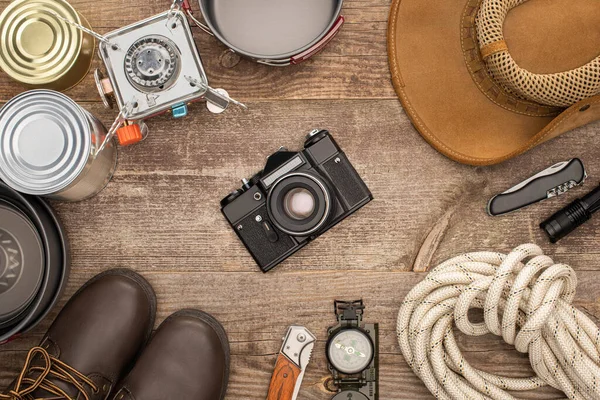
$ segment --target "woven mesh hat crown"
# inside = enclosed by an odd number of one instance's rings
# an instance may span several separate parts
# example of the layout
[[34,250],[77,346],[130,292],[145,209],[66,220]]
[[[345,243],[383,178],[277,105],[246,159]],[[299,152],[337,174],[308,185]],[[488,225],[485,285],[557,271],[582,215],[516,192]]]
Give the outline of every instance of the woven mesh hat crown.
[[600,55],[586,65],[573,70],[551,74],[535,74],[520,67],[512,57],[504,40],[503,25],[509,11],[528,0],[483,0],[476,21],[478,39],[482,56],[489,72],[495,81],[515,96],[549,106],[568,107],[584,99],[600,94]]

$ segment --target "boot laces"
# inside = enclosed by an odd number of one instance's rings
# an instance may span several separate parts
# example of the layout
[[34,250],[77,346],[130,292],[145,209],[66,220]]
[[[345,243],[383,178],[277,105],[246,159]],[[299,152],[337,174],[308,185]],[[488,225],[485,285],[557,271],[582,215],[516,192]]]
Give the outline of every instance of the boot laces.
[[[92,389],[93,393],[98,393],[99,389],[94,382],[84,375],[60,360],[52,356],[43,347],[34,347],[29,352],[24,366],[15,384],[13,389],[6,394],[0,394],[0,400],[74,400],[62,389],[48,378],[53,378],[73,385],[81,394],[85,400],[91,400],[85,389],[84,385],[88,386]],[[33,397],[32,393],[38,389],[43,391],[51,397]],[[32,365],[35,356],[40,356],[43,361],[43,365],[37,366]],[[37,372],[37,377],[31,377]]]

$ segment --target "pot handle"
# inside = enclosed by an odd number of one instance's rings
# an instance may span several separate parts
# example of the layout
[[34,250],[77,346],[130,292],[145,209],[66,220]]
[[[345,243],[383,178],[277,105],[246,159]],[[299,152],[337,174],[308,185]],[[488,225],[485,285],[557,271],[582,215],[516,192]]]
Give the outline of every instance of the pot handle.
[[317,43],[309,49],[295,56],[291,57],[290,63],[293,65],[299,64],[307,60],[322,51],[325,46],[331,42],[334,37],[338,34],[342,27],[345,21],[345,16],[339,16],[333,26],[327,34]]
[[210,28],[193,15],[193,12],[189,2],[189,0],[176,0],[179,1],[180,6],[185,12],[190,19],[203,31],[208,34],[212,36],[214,36],[214,35]]

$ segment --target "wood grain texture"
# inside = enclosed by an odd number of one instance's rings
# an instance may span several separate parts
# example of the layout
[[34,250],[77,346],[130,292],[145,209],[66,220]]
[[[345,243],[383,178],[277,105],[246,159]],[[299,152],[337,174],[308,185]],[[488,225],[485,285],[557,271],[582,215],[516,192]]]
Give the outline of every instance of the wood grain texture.
[[[212,86],[223,87],[251,108],[246,112],[234,108],[218,116],[210,115],[202,105],[194,105],[186,119],[174,121],[165,116],[149,120],[150,136],[138,145],[120,150],[118,168],[113,180],[101,194],[83,203],[54,203],[72,240],[73,270],[66,294],[55,311],[34,331],[13,343],[0,347],[0,389],[14,379],[30,347],[36,345],[68,297],[89,278],[111,267],[129,267],[143,274],[156,289],[159,300],[157,324],[180,308],[196,307],[214,315],[225,325],[232,345],[232,373],[227,399],[265,399],[283,334],[292,323],[306,326],[319,337],[298,399],[327,400],[333,396],[326,387],[328,375],[325,353],[326,328],[334,324],[333,299],[365,299],[367,321],[381,323],[381,400],[432,398],[404,361],[398,348],[395,332],[396,315],[403,297],[424,276],[421,272],[458,253],[476,250],[508,250],[524,242],[536,242],[557,261],[568,263],[577,270],[580,282],[575,303],[598,321],[600,317],[600,218],[594,219],[557,245],[550,245],[537,226],[545,218],[600,181],[600,153],[597,144],[598,123],[578,129],[499,166],[478,168],[456,164],[430,148],[412,127],[395,96],[388,73],[385,37],[389,0],[345,0],[344,13],[349,23],[321,55],[298,67],[276,69],[224,57],[225,46],[193,29]],[[329,129],[373,192],[375,200],[268,274],[261,273],[220,213],[218,201],[264,165],[265,157],[281,146],[300,150],[305,134],[316,126]],[[504,217],[490,218],[484,211],[489,198],[555,162],[578,156],[586,163],[590,179],[586,187],[574,189],[569,194]],[[167,9],[169,1],[72,0],[76,7],[102,34]],[[474,365],[485,370],[511,376],[525,376],[531,373],[527,358],[491,335],[475,339],[458,335],[460,345]],[[116,114],[100,105],[91,74],[69,94],[109,126]],[[0,103],[24,90],[0,71]],[[534,399],[560,398],[559,393],[548,388],[519,397]],[[0,0],[2,10],[9,1]]]
[[279,354],[277,358],[267,396],[267,400],[293,400],[294,391],[301,372],[301,369],[290,361],[285,355]]

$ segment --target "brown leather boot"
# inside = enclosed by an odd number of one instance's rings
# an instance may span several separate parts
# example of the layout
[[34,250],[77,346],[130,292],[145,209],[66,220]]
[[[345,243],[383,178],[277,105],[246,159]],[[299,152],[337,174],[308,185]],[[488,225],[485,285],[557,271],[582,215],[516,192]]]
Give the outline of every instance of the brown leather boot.
[[96,276],[75,294],[60,313],[39,346],[30,351],[22,373],[0,398],[12,400],[49,399],[102,400],[107,398],[117,382],[128,370],[152,332],[156,310],[156,297],[150,285],[139,275],[129,270],[111,270]]
[[229,343],[224,329],[212,316],[196,310],[183,310],[172,315],[163,322],[126,379],[118,385],[118,391],[112,400],[220,400],[224,398],[227,386],[229,373]]

